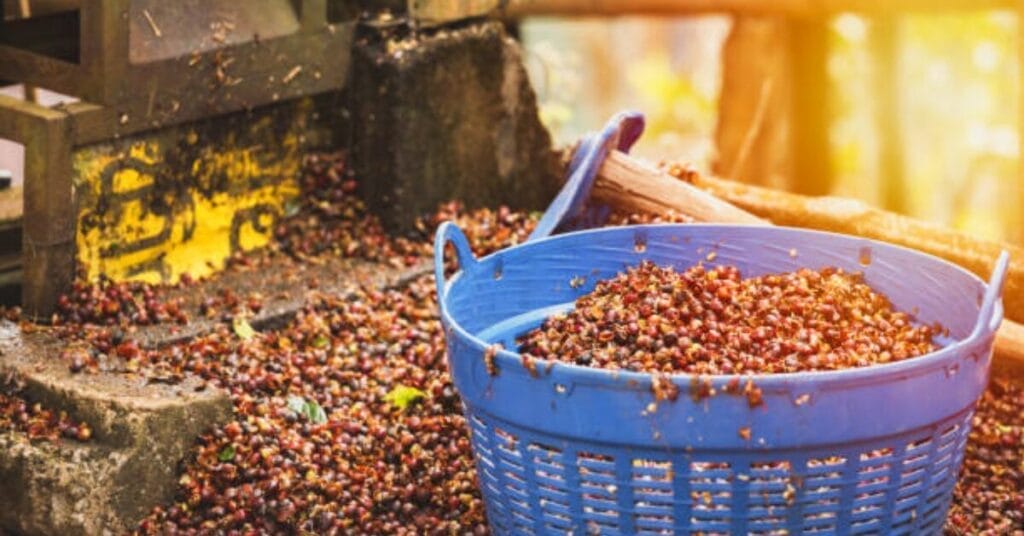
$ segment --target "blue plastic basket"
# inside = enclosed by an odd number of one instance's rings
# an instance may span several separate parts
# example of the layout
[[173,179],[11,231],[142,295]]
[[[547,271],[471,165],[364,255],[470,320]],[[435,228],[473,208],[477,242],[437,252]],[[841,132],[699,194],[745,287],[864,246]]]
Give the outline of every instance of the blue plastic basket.
[[[439,302],[446,331],[450,369],[469,422],[479,478],[492,530],[498,534],[865,534],[940,533],[962,459],[974,406],[986,385],[995,331],[1002,320],[1001,291],[1008,258],[1001,257],[989,285],[957,266],[916,251],[856,237],[788,228],[717,225],[656,225],[589,230],[536,239],[476,260],[462,232],[451,223],[439,227],[435,247]],[[708,252],[717,251],[717,263],[738,265],[745,276],[829,265],[863,271],[868,284],[889,296],[897,308],[916,311],[919,322],[939,322],[950,330],[939,351],[911,360],[846,371],[751,376],[763,391],[764,405],[752,409],[744,397],[721,394],[696,402],[690,398],[691,375],[672,376],[682,395],[674,402],[660,402],[652,412],[651,375],[600,370],[561,363],[537,362],[535,378],[515,351],[516,337],[539,325],[549,314],[567,310],[598,281],[645,260],[682,269],[706,258]],[[448,282],[443,279],[443,251],[453,243],[461,269]],[[494,359],[498,375],[489,375],[484,354],[493,342],[505,345]],[[555,221],[581,210],[565,210],[569,195],[560,198]],[[709,376],[719,394],[733,376]],[[593,150],[591,162],[600,160],[603,142],[583,148]],[[739,428],[750,427],[751,440],[740,438]],[[867,252],[872,260],[866,267],[859,262]],[[586,165],[587,155],[573,169]]]

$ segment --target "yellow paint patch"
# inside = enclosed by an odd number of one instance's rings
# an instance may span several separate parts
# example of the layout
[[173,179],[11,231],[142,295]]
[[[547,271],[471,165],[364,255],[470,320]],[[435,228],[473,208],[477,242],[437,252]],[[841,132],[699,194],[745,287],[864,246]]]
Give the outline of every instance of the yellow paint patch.
[[266,116],[258,120],[247,119],[243,128],[206,127],[213,134],[180,129],[126,142],[106,144],[80,150],[75,154],[76,196],[79,202],[76,243],[78,260],[91,280],[103,274],[115,280],[141,280],[151,282],[173,282],[186,273],[199,277],[218,271],[233,253],[263,246],[270,240],[275,223],[299,194],[298,179],[301,163],[302,120],[291,121],[282,128],[280,117]]

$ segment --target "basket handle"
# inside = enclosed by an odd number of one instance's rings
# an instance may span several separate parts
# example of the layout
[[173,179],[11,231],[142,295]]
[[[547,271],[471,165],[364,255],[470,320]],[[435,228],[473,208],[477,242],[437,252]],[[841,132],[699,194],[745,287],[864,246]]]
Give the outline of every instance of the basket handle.
[[644,129],[644,117],[640,112],[624,111],[613,116],[600,132],[591,133],[583,137],[573,155],[569,168],[568,179],[558,194],[548,207],[527,241],[540,239],[552,235],[557,229],[574,224],[585,227],[592,227],[601,224],[607,218],[609,210],[605,207],[593,206],[590,202],[590,194],[599,170],[612,147],[626,153],[641,135]]
[[995,310],[1002,294],[1008,268],[1009,258],[1009,253],[1004,249],[997,260],[985,292],[979,311],[979,317],[970,337],[972,339],[981,335],[985,331],[992,333],[998,329],[1003,317],[1003,312],[1001,308]]
[[444,276],[444,259],[445,247],[449,242],[454,246],[459,266],[462,271],[467,271],[478,263],[472,252],[469,242],[462,230],[454,222],[445,221],[436,229],[434,245],[434,268],[438,302],[443,305],[447,289],[447,282]]

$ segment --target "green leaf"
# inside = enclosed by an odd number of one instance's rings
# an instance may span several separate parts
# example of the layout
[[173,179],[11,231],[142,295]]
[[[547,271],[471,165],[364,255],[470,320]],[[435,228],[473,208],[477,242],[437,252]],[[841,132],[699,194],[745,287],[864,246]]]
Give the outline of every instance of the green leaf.
[[304,399],[300,397],[294,396],[290,396],[287,400],[287,406],[289,410],[298,415],[304,415],[306,403]]
[[421,399],[426,397],[426,393],[416,388],[403,385],[398,385],[385,395],[384,400],[401,410],[405,410],[411,404]]
[[302,207],[300,202],[295,199],[290,199],[285,202],[284,209],[284,213],[286,217],[291,217],[297,215],[300,211]]
[[220,452],[218,456],[219,461],[223,462],[227,462],[231,461],[234,457],[236,453],[236,449],[233,444],[229,444],[223,448]]
[[315,401],[306,401],[303,397],[291,396],[287,400],[287,408],[296,415],[304,417],[312,423],[317,424],[321,424],[327,422],[327,415],[323,408]]
[[314,424],[323,424],[328,420],[325,412],[319,404],[315,401],[310,401],[305,404],[305,415],[310,422]]
[[255,335],[255,331],[247,321],[245,318],[239,317],[235,317],[233,321],[233,332],[239,337],[244,340],[249,340]]

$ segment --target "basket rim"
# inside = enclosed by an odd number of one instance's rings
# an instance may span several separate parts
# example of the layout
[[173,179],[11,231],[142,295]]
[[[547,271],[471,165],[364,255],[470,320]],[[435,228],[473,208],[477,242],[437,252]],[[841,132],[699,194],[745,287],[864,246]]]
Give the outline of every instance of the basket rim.
[[[700,374],[677,372],[663,374],[591,367],[555,360],[550,367],[542,367],[548,371],[560,370],[567,378],[582,384],[603,385],[635,382],[641,387],[648,386],[655,376],[667,378],[677,384],[685,385],[695,378],[708,379],[715,383],[724,383],[735,378],[750,378],[762,389],[788,389],[810,383],[816,384],[819,388],[840,383],[847,387],[859,384],[873,384],[920,375],[948,365],[965,350],[971,350],[994,336],[994,330],[988,329],[990,322],[985,322],[986,329],[971,332],[968,336],[926,354],[894,362],[838,370],[808,371],[784,373]],[[564,233],[533,240],[499,250],[478,259],[478,263],[500,257],[513,250],[521,250],[544,245],[574,236],[619,232],[626,230],[639,231],[655,228],[673,228],[690,230],[713,229],[756,229],[760,231],[792,233],[835,237],[845,240],[854,240],[903,251],[930,261],[948,265],[986,290],[988,283],[961,266],[926,252],[879,240],[847,234],[785,226],[767,227],[753,224],[675,223],[653,224],[612,226]],[[439,303],[441,319],[446,331],[454,331],[477,351],[485,351],[490,345],[469,332],[449,314],[447,307]],[[511,365],[522,360],[522,353],[501,348],[495,356],[499,364]],[[459,271],[443,284],[445,291],[439,301],[447,300],[450,288],[473,270],[460,265]],[[996,300],[993,316],[1002,321],[1004,311],[1001,294]]]

